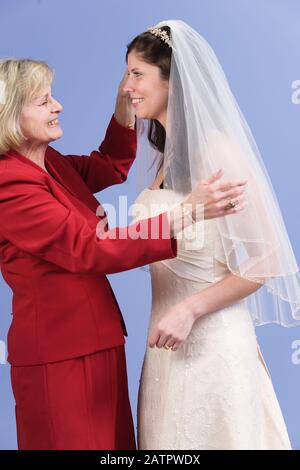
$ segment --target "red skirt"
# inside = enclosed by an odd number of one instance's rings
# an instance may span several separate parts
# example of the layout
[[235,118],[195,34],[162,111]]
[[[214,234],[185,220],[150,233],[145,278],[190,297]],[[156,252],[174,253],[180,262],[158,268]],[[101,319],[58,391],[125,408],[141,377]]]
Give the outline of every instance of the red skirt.
[[64,361],[34,366],[12,366],[11,371],[12,386],[16,404],[16,413],[18,448],[26,450],[53,449],[135,450],[134,429],[129,399],[126,362],[124,346],[114,348],[100,351],[90,355]]

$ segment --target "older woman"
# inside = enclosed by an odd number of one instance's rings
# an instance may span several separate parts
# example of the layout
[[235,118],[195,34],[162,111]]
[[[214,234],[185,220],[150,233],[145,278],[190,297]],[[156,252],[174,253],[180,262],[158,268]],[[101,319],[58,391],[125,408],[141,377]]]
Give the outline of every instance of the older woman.
[[[161,229],[156,239],[145,238],[131,239],[129,231],[131,227],[106,231],[106,237],[98,237],[96,231],[100,218],[95,214],[100,204],[93,194],[111,185],[123,182],[134,160],[136,149],[136,135],[132,121],[132,108],[120,85],[115,112],[108,127],[105,138],[98,151],[94,151],[88,156],[64,156],[47,145],[63,135],[58,119],[63,107],[51,95],[52,71],[46,63],[32,60],[5,59],[0,61],[0,78],[3,94],[0,107],[0,258],[3,277],[13,291],[13,318],[8,337],[8,360],[12,366],[11,372],[13,392],[15,397],[18,443],[19,449],[135,449],[135,441],[128,392],[124,346],[125,325],[106,275],[176,256],[172,214],[165,214],[146,220],[146,225],[157,222]],[[224,216],[217,202],[236,196],[243,188],[240,182],[226,185],[219,184],[220,172],[203,183],[189,196],[195,212],[195,202],[204,202],[205,218]],[[170,236],[164,237],[164,227],[168,228]],[[226,208],[228,214],[238,210]]]

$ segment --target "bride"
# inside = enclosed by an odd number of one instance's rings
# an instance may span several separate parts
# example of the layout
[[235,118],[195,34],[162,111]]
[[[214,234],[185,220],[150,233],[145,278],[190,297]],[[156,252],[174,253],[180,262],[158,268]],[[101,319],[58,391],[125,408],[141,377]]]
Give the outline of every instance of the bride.
[[[135,219],[139,220],[139,206],[147,207],[151,216],[163,211],[166,204],[170,210],[187,195],[200,179],[223,167],[225,177],[247,179],[247,207],[234,216],[205,220],[200,216],[192,227],[194,236],[184,228],[179,238],[177,259],[153,263],[150,267],[152,286],[152,312],[149,328],[148,347],[145,355],[140,385],[138,411],[138,440],[140,449],[291,449],[289,437],[267,368],[256,340],[255,326],[273,322],[286,326],[300,325],[300,294],[298,269],[275,195],[255,142],[229,87],[223,71],[212,49],[198,33],[182,21],[163,21],[136,37],[127,47],[128,77],[125,88],[132,100],[138,120],[138,151],[140,155],[140,174],[146,175],[148,167],[156,168],[152,185],[142,191],[135,203]],[[244,203],[233,199],[231,206]]]

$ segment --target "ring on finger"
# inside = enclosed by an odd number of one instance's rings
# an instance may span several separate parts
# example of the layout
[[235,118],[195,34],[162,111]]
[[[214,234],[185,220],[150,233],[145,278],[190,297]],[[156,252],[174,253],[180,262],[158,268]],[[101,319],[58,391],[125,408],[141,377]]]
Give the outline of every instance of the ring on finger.
[[236,201],[230,200],[228,204],[226,205],[224,209],[227,210],[232,209],[238,205],[238,201]]

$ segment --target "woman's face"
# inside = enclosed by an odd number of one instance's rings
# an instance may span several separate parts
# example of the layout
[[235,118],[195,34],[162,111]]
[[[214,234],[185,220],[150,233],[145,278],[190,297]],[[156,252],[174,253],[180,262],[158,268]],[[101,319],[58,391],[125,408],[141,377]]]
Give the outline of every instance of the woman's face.
[[21,112],[20,121],[21,130],[26,138],[27,143],[34,145],[48,144],[50,142],[56,140],[61,137],[63,133],[58,120],[59,114],[63,109],[60,103],[53,98],[51,94],[51,87],[49,86],[43,90],[39,97],[33,99],[25,104]]
[[128,78],[125,84],[124,91],[126,91],[130,94],[131,102],[135,109],[136,115],[138,118],[147,119],[157,119],[165,128],[166,122],[169,83],[161,78],[160,69],[155,65],[149,64],[142,60],[142,57],[134,51],[131,51],[128,56]]

